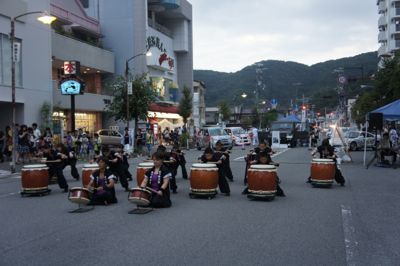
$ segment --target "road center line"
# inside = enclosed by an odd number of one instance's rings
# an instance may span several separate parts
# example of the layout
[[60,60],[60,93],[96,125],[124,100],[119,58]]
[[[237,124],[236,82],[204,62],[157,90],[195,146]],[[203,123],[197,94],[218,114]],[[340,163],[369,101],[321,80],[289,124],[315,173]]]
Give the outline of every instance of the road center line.
[[356,258],[358,242],[356,240],[355,233],[355,229],[353,224],[352,215],[350,207],[342,205],[341,206],[342,220],[344,236],[344,240],[346,251],[346,257],[347,265],[349,266],[353,266],[357,265],[356,262]]

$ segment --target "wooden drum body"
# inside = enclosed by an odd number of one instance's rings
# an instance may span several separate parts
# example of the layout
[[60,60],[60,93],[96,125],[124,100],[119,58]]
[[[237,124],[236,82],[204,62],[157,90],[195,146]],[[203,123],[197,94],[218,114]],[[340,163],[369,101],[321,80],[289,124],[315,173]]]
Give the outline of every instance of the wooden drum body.
[[218,182],[218,169],[216,164],[206,164],[196,163],[192,165],[190,175],[190,179],[191,193],[195,195],[200,195],[215,196],[217,192]]
[[136,204],[139,206],[145,206],[150,205],[151,201],[151,191],[148,190],[143,188],[132,188],[130,192],[128,197],[128,201]]
[[138,164],[136,174],[137,186],[141,186],[141,184],[144,178],[146,172],[154,166],[154,163],[152,162],[143,162]]
[[72,202],[78,204],[88,204],[90,201],[92,193],[87,189],[86,188],[74,187],[75,188],[71,188],[69,192],[68,199]]
[[311,179],[311,184],[315,186],[327,186],[327,187],[331,186],[334,180],[335,174],[335,162],[331,159],[313,159],[311,165],[310,175]]
[[261,164],[256,165],[251,165],[247,172],[248,191],[249,193],[248,195],[251,199],[252,197],[267,198],[271,198],[275,197],[277,190],[277,171],[275,165]]
[[44,194],[50,192],[50,189],[48,188],[49,182],[49,176],[48,167],[44,164],[38,164],[36,165],[26,165],[22,167],[21,174],[21,181],[22,189],[21,194]]
[[99,167],[97,163],[93,164],[84,164],[82,170],[82,183],[83,187],[85,187],[89,184],[90,180],[90,177],[93,172],[99,169]]

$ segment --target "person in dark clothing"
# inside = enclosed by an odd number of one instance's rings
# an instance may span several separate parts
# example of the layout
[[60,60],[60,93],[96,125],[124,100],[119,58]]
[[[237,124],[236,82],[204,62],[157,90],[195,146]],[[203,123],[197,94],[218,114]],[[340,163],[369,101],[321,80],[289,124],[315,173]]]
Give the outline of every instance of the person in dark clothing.
[[244,185],[247,185],[247,171],[251,164],[253,164],[257,163],[257,157],[259,153],[264,152],[269,155],[269,160],[272,161],[271,157],[270,157],[273,152],[265,140],[261,142],[260,142],[258,146],[258,147],[255,148],[254,151],[250,151],[250,152],[245,159],[246,163],[244,181]]
[[172,204],[170,199],[169,184],[169,180],[172,175],[168,168],[163,164],[164,158],[165,155],[161,152],[155,152],[152,156],[153,161],[154,165],[151,169],[147,171],[143,180],[141,184],[141,188],[149,187],[152,191],[152,195],[151,199],[150,206],[156,208],[163,208],[170,207]]
[[177,169],[179,165],[177,161],[177,156],[175,153],[167,152],[166,146],[160,145],[157,149],[157,152],[160,152],[161,155],[163,155],[163,165],[167,167],[171,174],[171,176],[169,180],[170,188],[175,195],[177,193],[177,189],[176,180]]
[[124,168],[123,162],[123,158],[121,154],[114,151],[110,151],[110,149],[104,146],[103,150],[103,154],[106,158],[108,161],[109,169],[113,174],[119,178],[121,185],[125,190],[126,192],[130,191],[129,189],[129,185],[126,174]]
[[220,153],[214,153],[214,151],[209,147],[205,149],[204,153],[200,158],[201,163],[206,163],[211,162],[216,164],[218,168],[219,184],[220,191],[226,195],[226,196],[230,196],[230,188],[228,183],[226,179],[225,180],[225,175],[223,169],[223,164],[226,159],[225,155],[224,155]]
[[56,145],[57,154],[60,156],[61,156],[63,164],[63,169],[68,165],[70,165],[71,171],[71,175],[74,179],[79,180],[80,177],[78,171],[76,167],[77,159],[73,150],[72,148],[69,152],[68,149],[65,145],[64,145],[60,143]]
[[[252,161],[251,164],[268,164],[277,166],[280,164],[277,164],[272,161],[269,153],[265,151],[261,151],[263,152],[259,152],[256,157],[256,160]],[[284,191],[281,189],[280,184],[279,186],[280,180],[278,176],[276,181],[277,183],[277,190],[276,195],[278,196],[285,197]],[[248,194],[248,187],[246,187],[242,194]]]
[[43,147],[43,155],[46,159],[46,164],[49,168],[49,178],[53,177],[53,175],[56,175],[58,184],[61,189],[63,189],[63,192],[68,192],[68,185],[64,176],[63,171],[64,163],[63,163],[61,154],[59,154],[57,150],[54,150],[50,148],[51,147],[47,145]]
[[116,178],[111,171],[107,169],[108,160],[104,157],[100,157],[96,160],[99,166],[99,169],[93,172],[90,177],[90,181],[87,186],[88,189],[93,190],[93,194],[89,205],[107,205],[113,203],[118,203],[116,196],[115,189],[115,184]]
[[[321,144],[321,145],[316,148],[318,149],[314,151],[311,155],[313,156],[317,153],[319,153],[321,159],[332,159],[335,163],[335,181],[341,185],[342,186],[344,186],[345,182],[345,180],[340,170],[338,169],[337,164],[337,158],[334,152],[334,148],[330,145],[329,140],[330,139],[324,139]],[[307,181],[307,183],[311,183],[311,177],[309,177]]]
[[181,167],[182,177],[184,179],[188,179],[188,176],[186,168],[186,160],[184,154],[179,148],[177,145],[174,145],[171,151],[171,154],[174,154],[177,161],[178,167],[180,166]]
[[226,159],[223,162],[223,166],[222,164],[224,174],[232,183],[233,181],[233,176],[232,171],[230,165],[230,158],[229,151],[227,151],[227,149],[223,147],[223,144],[219,141],[216,142],[214,153],[219,153],[224,155]]

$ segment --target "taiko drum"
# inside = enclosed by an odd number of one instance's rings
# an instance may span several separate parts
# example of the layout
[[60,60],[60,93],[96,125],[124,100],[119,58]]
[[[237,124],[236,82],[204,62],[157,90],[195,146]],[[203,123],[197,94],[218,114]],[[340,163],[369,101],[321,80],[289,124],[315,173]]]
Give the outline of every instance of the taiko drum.
[[191,189],[192,193],[208,193],[206,192],[214,193],[217,191],[218,183],[218,169],[216,164],[203,164],[197,163],[199,164],[193,164],[191,168],[190,177],[190,181]]
[[247,179],[249,193],[262,194],[275,194],[277,190],[277,171],[275,166],[267,164],[263,165],[251,165],[247,172],[248,180]]
[[129,202],[134,203],[140,206],[146,206],[150,204],[151,198],[151,192],[147,189],[137,187],[139,188],[132,188],[129,194],[128,199]]
[[93,172],[99,169],[99,167],[97,163],[95,164],[84,164],[82,170],[82,183],[83,187],[85,187],[89,184],[90,180],[90,177]]
[[71,188],[69,192],[68,199],[72,202],[78,204],[87,204],[90,202],[91,196],[92,193],[87,189],[86,188],[74,187],[75,188]]
[[140,186],[144,178],[146,172],[154,166],[154,163],[152,162],[143,162],[138,164],[136,174],[137,185]]
[[48,189],[49,181],[49,176],[48,167],[44,164],[39,164],[35,165],[24,165],[21,171],[21,180],[22,190],[25,192],[31,192],[47,190]]
[[335,162],[331,159],[313,159],[311,163],[311,171],[310,169],[311,182],[314,184],[325,185],[323,184],[330,185],[333,183],[335,174]]

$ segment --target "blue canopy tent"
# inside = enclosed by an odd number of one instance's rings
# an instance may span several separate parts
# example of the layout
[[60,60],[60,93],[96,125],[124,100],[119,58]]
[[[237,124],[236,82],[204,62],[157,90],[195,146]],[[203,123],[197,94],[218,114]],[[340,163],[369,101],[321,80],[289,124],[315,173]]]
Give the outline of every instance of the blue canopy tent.
[[[383,115],[383,119],[386,120],[400,120],[400,99],[399,99],[395,101],[379,108],[372,111],[369,113],[382,113]],[[368,167],[366,164],[366,139],[365,137],[364,150],[364,166]],[[367,126],[365,126],[365,134],[367,134]]]
[[384,120],[396,120],[400,119],[400,99],[399,99],[395,101],[379,108],[371,112],[372,113],[382,113],[383,115]]

